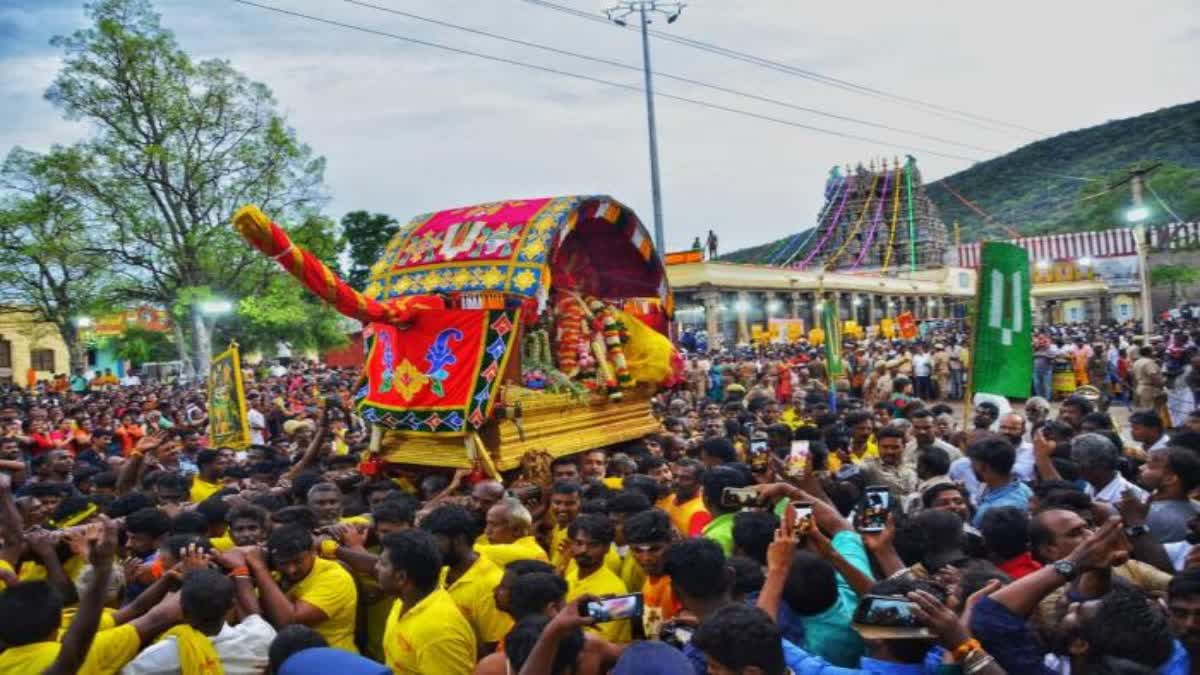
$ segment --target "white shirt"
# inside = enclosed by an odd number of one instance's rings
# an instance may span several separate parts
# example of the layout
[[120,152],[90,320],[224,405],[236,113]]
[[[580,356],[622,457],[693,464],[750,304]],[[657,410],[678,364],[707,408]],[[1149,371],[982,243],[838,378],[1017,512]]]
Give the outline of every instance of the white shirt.
[[120,381],[121,386],[140,386],[142,383],[139,376],[130,374],[124,377]]
[[977,505],[985,486],[976,477],[969,457],[961,457],[951,463],[948,475],[953,482],[961,484],[967,491],[972,503]]
[[1163,543],[1163,547],[1174,568],[1180,573],[1185,569],[1187,558],[1194,545],[1186,541]]
[[1021,481],[1032,481],[1035,476],[1035,464],[1036,460],[1033,447],[1031,443],[1024,441],[1016,450],[1016,458],[1011,472],[1016,475]]
[[925,353],[914,355],[912,359],[914,376],[923,377],[932,375],[932,357]]
[[1149,496],[1145,490],[1127,480],[1118,473],[1103,489],[1097,492],[1089,483],[1085,487],[1085,492],[1096,501],[1112,504],[1121,501],[1124,490],[1131,490],[1139,501],[1145,502]]
[[269,369],[269,374],[273,377],[279,378],[284,376],[288,373],[287,368],[279,364],[276,364]]
[[[268,650],[276,634],[274,628],[258,615],[251,615],[234,627],[224,624],[219,634],[210,638],[226,675],[258,675],[266,668]],[[124,675],[181,675],[181,670],[178,649],[174,638],[168,638],[154,644],[144,650],[120,671]]]
[[265,444],[265,440],[264,431],[266,427],[265,416],[256,409],[250,408],[247,415],[250,431],[251,444],[261,445]]

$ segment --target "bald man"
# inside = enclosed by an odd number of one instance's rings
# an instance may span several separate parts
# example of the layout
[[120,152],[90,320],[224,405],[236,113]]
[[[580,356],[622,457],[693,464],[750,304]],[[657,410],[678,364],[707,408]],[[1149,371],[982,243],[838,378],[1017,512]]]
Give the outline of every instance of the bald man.
[[1032,444],[1025,440],[1026,421],[1023,415],[1013,412],[1001,416],[999,423],[999,432],[1008,439],[1016,451],[1016,458],[1012,471],[1020,480],[1029,481],[1034,479],[1035,469],[1035,458]]

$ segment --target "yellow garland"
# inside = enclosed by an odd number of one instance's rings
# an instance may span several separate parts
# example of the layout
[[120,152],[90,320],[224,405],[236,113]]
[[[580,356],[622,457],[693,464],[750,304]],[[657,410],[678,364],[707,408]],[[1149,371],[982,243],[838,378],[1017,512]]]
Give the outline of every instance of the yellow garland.
[[880,174],[876,173],[874,176],[868,192],[868,196],[859,217],[851,231],[846,237],[842,244],[828,260],[826,266],[832,266],[837,260],[860,229],[869,211],[870,205],[873,198],[875,189],[878,183]]
[[889,266],[894,245],[894,241],[898,216],[900,190],[898,181],[900,168],[897,166],[896,174],[897,182],[897,186],[893,193],[893,216],[891,221],[889,239],[881,272],[886,272]]

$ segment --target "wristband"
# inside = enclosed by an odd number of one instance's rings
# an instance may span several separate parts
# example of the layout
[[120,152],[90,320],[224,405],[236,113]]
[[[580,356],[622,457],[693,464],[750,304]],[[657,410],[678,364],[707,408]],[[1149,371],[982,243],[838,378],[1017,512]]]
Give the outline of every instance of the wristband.
[[981,649],[981,643],[976,639],[970,638],[952,650],[951,654],[954,661],[959,662],[963,660],[968,654],[974,650]]
[[227,576],[232,577],[250,577],[250,569],[246,566],[241,566],[235,568],[228,572]]

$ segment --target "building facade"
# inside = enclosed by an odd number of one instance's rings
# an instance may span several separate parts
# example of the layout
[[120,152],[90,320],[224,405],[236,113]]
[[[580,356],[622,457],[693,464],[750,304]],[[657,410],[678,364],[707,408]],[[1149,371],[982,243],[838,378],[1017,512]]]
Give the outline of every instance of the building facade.
[[32,374],[38,381],[49,380],[57,374],[68,374],[70,360],[67,346],[56,326],[38,319],[32,312],[10,311],[0,313],[0,384],[13,384],[26,385],[32,368]]
[[875,275],[808,271],[765,265],[748,265],[718,262],[692,262],[667,266],[667,275],[676,299],[676,324],[682,330],[707,330],[710,343],[731,344],[749,342],[756,329],[763,330],[775,319],[800,320],[804,331],[816,325],[816,307],[824,299],[832,300],[839,309],[841,320],[853,320],[865,328],[877,325],[883,318],[893,318],[906,311],[918,319],[961,320],[974,293],[975,270],[945,267],[886,277]]

